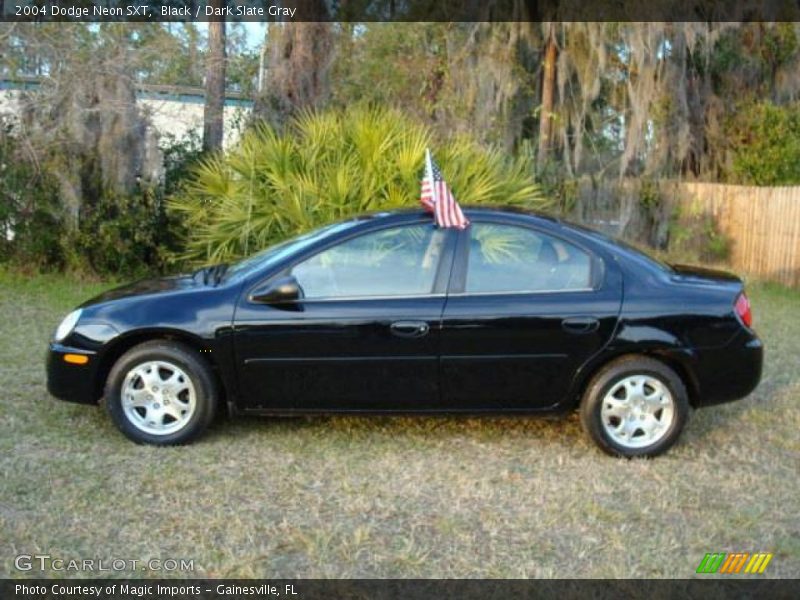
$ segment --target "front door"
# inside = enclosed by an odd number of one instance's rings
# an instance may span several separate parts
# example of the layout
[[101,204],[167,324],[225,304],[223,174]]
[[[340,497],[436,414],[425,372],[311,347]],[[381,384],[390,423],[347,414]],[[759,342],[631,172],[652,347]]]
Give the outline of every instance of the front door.
[[462,235],[461,248],[442,322],[442,403],[455,409],[488,410],[534,410],[548,408],[560,402],[570,386],[577,370],[609,340],[615,328],[620,310],[622,294],[621,278],[615,266],[606,264],[586,249],[565,239],[531,228],[501,223],[475,222]]
[[411,411],[437,408],[439,400],[438,357],[445,288],[451,267],[455,233],[437,230],[427,221],[366,232],[306,258],[275,276],[295,276],[304,297],[289,305],[268,305],[251,302],[245,290],[237,308],[235,320],[235,348],[244,407],[257,410],[348,411],[375,410]]

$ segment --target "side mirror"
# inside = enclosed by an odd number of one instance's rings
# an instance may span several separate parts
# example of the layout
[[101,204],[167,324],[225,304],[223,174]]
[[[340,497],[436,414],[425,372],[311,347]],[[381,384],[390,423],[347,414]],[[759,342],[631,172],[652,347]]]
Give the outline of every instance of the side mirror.
[[270,282],[254,290],[249,297],[250,302],[264,304],[277,304],[297,301],[303,297],[302,289],[294,276],[285,276]]

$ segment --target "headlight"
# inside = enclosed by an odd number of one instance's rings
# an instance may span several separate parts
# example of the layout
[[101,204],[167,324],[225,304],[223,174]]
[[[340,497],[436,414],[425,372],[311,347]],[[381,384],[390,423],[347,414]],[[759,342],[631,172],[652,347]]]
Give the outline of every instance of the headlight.
[[77,323],[82,313],[82,309],[77,309],[66,316],[60,324],[55,333],[54,340],[59,342],[66,338],[71,332]]

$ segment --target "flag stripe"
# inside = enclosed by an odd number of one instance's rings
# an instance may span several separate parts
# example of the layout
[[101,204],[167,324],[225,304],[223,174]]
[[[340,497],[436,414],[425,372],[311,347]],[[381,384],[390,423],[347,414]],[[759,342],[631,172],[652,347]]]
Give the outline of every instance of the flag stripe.
[[436,225],[443,228],[455,227],[463,229],[468,226],[469,222],[444,179],[438,166],[432,159],[428,151],[426,155],[426,171],[421,183],[420,201],[424,209],[433,214]]

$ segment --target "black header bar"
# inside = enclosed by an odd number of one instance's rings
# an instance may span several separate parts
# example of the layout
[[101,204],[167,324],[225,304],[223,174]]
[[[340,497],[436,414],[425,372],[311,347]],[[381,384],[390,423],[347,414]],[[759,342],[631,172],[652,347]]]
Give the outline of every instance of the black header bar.
[[265,22],[274,21],[337,21],[360,22],[402,21],[490,22],[509,21],[690,22],[800,21],[800,0],[0,0],[0,20],[10,22],[58,21],[73,22],[137,21],[142,22],[241,21]]

